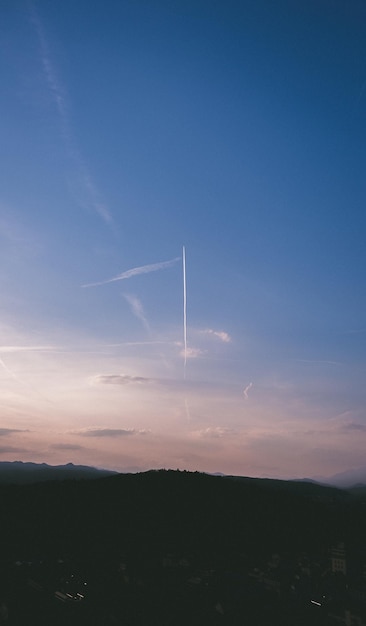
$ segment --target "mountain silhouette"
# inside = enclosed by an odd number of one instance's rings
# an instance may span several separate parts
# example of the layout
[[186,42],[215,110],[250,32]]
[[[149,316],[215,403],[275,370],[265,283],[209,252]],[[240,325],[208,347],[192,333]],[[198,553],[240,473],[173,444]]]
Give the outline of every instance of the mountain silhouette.
[[57,480],[71,480],[90,479],[99,477],[112,475],[117,472],[69,463],[65,465],[53,466],[44,463],[40,464],[29,462],[15,461],[13,462],[0,462],[0,484],[26,484]]

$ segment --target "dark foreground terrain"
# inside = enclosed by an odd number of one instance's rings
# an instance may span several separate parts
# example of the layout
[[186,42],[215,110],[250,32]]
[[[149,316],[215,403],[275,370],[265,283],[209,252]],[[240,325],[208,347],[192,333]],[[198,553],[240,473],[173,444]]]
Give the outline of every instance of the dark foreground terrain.
[[0,623],[19,626],[32,624],[52,626],[94,625],[167,626],[210,625],[291,626],[347,624],[361,626],[366,623],[366,500],[362,490],[355,493],[309,483],[219,477],[196,473],[161,470],[132,475],[120,475],[80,480],[63,480],[29,484],[0,484]]

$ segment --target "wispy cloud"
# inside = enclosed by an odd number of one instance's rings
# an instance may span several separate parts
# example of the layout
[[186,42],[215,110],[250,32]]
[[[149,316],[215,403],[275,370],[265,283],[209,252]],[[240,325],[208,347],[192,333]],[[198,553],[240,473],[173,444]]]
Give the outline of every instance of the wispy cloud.
[[28,391],[35,393],[40,397],[48,402],[52,402],[47,397],[40,392],[32,385],[26,382],[21,378],[12,370],[8,367],[2,358],[0,358],[0,365],[8,375],[18,383],[22,387]]
[[28,450],[24,448],[21,448],[9,446],[0,446],[0,454],[15,453],[23,453],[28,452]]
[[23,384],[22,382],[11,369],[9,369],[3,360],[3,359],[0,358],[0,366],[6,371],[8,375],[22,384]]
[[145,274],[166,269],[172,266],[181,259],[178,257],[167,261],[161,262],[137,267],[127,270],[116,276],[115,277],[98,282],[85,284],[81,287],[91,287],[98,286],[121,280],[125,280],[138,275]]
[[32,256],[37,253],[38,249],[37,241],[24,227],[16,218],[12,210],[5,206],[1,202],[0,211],[2,215],[0,218],[0,229],[1,253],[5,252],[8,256],[10,251],[16,252],[16,258],[19,258],[19,253],[26,253],[27,257]]
[[198,358],[204,354],[204,351],[198,348],[188,347],[189,348],[184,349],[179,353],[186,359],[193,359]]
[[364,424],[353,422],[348,423],[342,426],[342,430],[346,431],[347,432],[366,432],[366,424]]
[[312,365],[341,365],[341,363],[336,361],[326,360],[319,360],[313,359],[315,360],[305,359],[296,359],[297,362]]
[[29,431],[21,429],[2,428],[0,428],[0,437],[2,437],[10,435],[16,433],[29,432]]
[[200,331],[202,335],[203,334],[208,335],[219,339],[223,342],[226,343],[230,343],[232,340],[230,336],[227,332],[223,331],[216,331],[212,329],[207,329]]
[[102,384],[121,385],[138,385],[153,383],[153,379],[144,377],[137,376],[123,375],[99,375],[93,378],[93,382]]
[[141,341],[127,342],[123,342],[111,344],[105,344],[101,347],[113,348],[117,348],[127,346],[138,346],[167,345],[178,346],[182,345],[180,342],[164,340],[153,340],[149,341]]
[[30,19],[38,37],[42,66],[45,78],[47,84],[52,98],[55,104],[61,125],[62,136],[64,140],[69,154],[69,158],[73,161],[83,194],[86,198],[86,204],[90,206],[105,222],[110,223],[112,220],[111,214],[100,197],[99,193],[82,156],[76,144],[71,128],[65,90],[58,77],[52,61],[48,43],[41,20],[33,4],[30,2]]
[[44,32],[43,26],[34,6],[33,3],[30,3],[31,21],[36,31],[39,43],[41,56],[41,61],[45,77],[53,99],[55,103],[59,115],[65,127],[64,131],[68,131],[68,116],[64,91],[58,79],[51,60],[49,48]]
[[218,426],[216,427],[209,427],[205,429],[200,430],[198,433],[200,437],[209,438],[221,438],[225,436],[238,434],[235,430],[225,427]]
[[56,450],[63,450],[76,451],[81,450],[84,448],[82,446],[74,444],[63,443],[59,443],[57,444],[53,444],[49,447]]
[[20,346],[15,345],[11,346],[0,346],[0,353],[7,353],[28,352],[36,352],[53,351],[57,349],[53,346]]
[[131,294],[123,294],[136,318],[141,321],[146,330],[150,335],[150,327],[144,311],[143,306],[140,300],[135,296]]
[[187,398],[184,399],[185,409],[186,417],[188,422],[192,421],[191,420],[191,415],[190,408],[188,403]]
[[246,399],[248,399],[248,394],[250,389],[252,388],[253,384],[251,381],[245,388],[243,391],[243,394]]
[[79,432],[78,434],[85,437],[113,437],[111,438],[130,436],[147,434],[145,433],[149,432],[145,430],[133,429],[112,429],[106,428],[100,429],[96,428],[94,429],[90,429],[83,431]]
[[125,387],[129,386],[134,387],[140,387],[145,386],[151,388],[163,388],[167,390],[172,390],[183,391],[189,389],[193,391],[197,390],[198,391],[204,389],[211,390],[218,387],[212,383],[206,381],[198,380],[185,381],[181,379],[167,378],[157,378],[119,374],[108,374],[106,375],[97,375],[92,377],[90,381],[92,385],[115,385]]

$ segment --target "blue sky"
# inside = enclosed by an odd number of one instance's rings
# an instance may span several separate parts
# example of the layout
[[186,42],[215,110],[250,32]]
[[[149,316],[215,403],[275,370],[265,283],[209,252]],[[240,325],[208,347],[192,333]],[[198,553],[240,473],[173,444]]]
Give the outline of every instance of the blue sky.
[[[270,477],[324,477],[364,465],[365,436],[365,213],[366,77],[365,4],[359,0],[273,1],[102,0],[4,0],[0,9],[0,69],[2,78],[0,224],[0,419],[0,459],[83,463],[127,471],[166,467]],[[182,247],[186,249],[187,305],[187,350],[184,345]]]

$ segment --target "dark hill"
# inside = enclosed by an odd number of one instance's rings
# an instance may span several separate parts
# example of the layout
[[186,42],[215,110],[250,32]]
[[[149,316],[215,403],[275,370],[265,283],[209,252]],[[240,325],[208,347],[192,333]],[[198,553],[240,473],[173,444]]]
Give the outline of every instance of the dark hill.
[[340,490],[311,484],[254,479],[240,480],[197,473],[161,470],[137,474],[122,474],[94,480],[49,482],[27,485],[0,485],[1,509],[0,534],[3,553],[19,558],[22,553],[55,554],[74,553],[96,559],[118,553],[162,553],[169,551],[210,555],[219,558],[224,554],[233,556],[241,551],[257,553],[271,549],[313,548],[348,536],[353,537],[365,531],[366,517],[363,502]]
[[[310,576],[299,578],[298,568],[299,558],[312,567],[312,583],[319,595],[319,580],[323,581],[321,595],[327,593],[324,584],[331,584],[331,597],[339,598],[338,580],[329,579],[329,548],[340,541],[345,543],[350,554],[366,544],[366,514],[365,499],[340,490],[315,484],[215,476],[198,473],[160,470],[137,474],[121,474],[89,480],[60,480],[18,485],[0,484],[0,617],[9,609],[9,624],[20,626],[27,624],[69,626],[114,626],[119,623],[134,626],[238,626],[243,623],[258,626],[330,626],[327,609],[321,612],[310,603],[308,586],[294,595],[297,583],[310,581]],[[281,595],[266,584],[280,586]],[[341,606],[343,613],[349,601],[346,597]],[[260,571],[263,581],[256,580]]]

